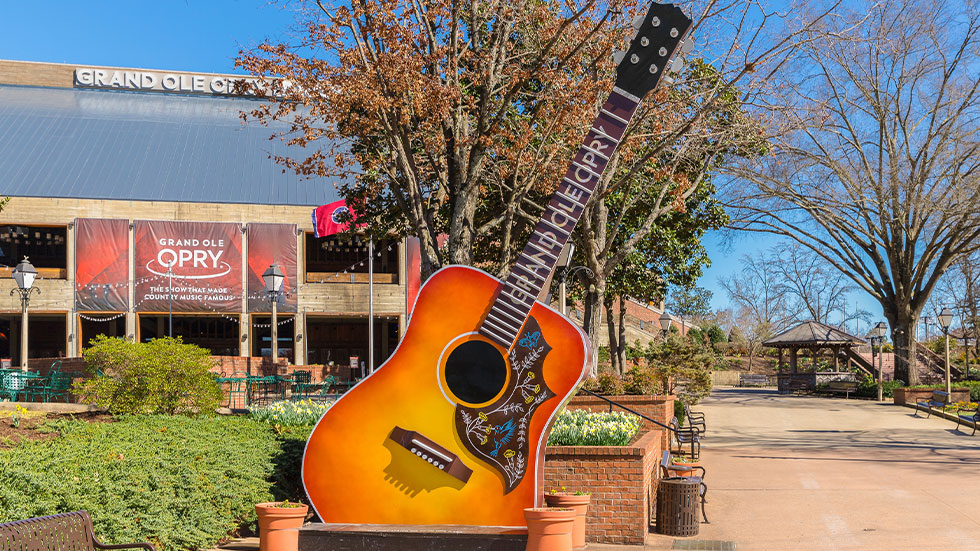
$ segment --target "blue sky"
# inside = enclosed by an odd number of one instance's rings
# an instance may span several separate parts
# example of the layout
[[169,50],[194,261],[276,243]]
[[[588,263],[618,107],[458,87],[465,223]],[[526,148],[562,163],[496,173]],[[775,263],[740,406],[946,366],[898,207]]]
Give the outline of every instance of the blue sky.
[[[0,59],[127,67],[181,71],[234,73],[234,59],[238,51],[269,39],[286,38],[295,20],[290,9],[262,0],[162,0],[157,2],[92,0],[87,2],[53,0],[45,2],[5,2],[0,20]],[[743,255],[768,248],[779,242],[773,238],[756,235],[737,238],[728,246],[719,232],[708,235],[705,242],[713,263],[699,283],[714,293],[713,307],[722,308],[728,306],[728,298],[717,280],[740,269],[739,260]],[[881,310],[876,302],[861,294],[854,297],[864,308],[879,317]]]

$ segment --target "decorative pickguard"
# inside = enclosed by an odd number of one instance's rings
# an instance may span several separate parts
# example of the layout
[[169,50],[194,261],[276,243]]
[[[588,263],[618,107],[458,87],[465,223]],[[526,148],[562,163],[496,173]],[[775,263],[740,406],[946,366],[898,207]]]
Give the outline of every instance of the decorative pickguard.
[[551,348],[543,338],[537,321],[531,316],[524,325],[523,332],[509,354],[509,364],[510,376],[507,388],[500,399],[484,407],[475,408],[458,404],[455,410],[455,421],[456,429],[466,449],[493,467],[502,475],[505,482],[505,494],[513,490],[522,481],[528,466],[529,438],[528,429],[531,419],[538,406],[557,395],[547,386],[543,376],[543,362]]

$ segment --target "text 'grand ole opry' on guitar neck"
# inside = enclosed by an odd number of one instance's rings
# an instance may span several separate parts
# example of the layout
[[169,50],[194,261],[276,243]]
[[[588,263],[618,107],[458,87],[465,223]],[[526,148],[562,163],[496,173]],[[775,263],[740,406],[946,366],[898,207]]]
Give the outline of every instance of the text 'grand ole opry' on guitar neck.
[[310,436],[303,459],[303,481],[310,500],[324,523],[524,526],[523,508],[536,506],[542,497],[544,449],[554,416],[589,371],[593,353],[587,336],[573,323],[535,299],[555,267],[556,261],[643,97],[658,85],[692,23],[677,6],[654,3],[637,27],[637,33],[617,69],[616,87],[608,98],[508,278],[502,282],[478,270],[462,266],[447,267],[434,274],[422,288],[404,337],[395,352],[380,368],[349,391],[325,413]]

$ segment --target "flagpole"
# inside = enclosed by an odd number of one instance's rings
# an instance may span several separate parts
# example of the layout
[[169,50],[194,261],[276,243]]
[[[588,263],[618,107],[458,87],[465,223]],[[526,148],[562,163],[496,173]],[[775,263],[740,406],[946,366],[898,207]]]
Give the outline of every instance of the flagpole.
[[369,240],[369,248],[368,246],[369,258],[368,264],[369,272],[369,303],[368,326],[368,374],[373,373],[374,369],[374,336],[373,313],[373,259],[374,255],[373,250],[373,235]]

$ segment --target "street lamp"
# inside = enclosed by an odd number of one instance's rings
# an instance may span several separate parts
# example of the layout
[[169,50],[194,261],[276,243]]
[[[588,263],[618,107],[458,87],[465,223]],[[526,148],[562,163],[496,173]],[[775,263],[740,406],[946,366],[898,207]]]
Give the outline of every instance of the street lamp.
[[17,265],[12,272],[12,276],[17,284],[17,288],[11,290],[10,295],[13,296],[15,292],[19,292],[21,296],[22,307],[21,336],[21,355],[20,362],[22,371],[27,371],[28,367],[27,363],[28,357],[28,311],[30,294],[35,291],[40,295],[40,289],[33,286],[38,272],[25,255],[22,262]]
[[[589,278],[594,278],[594,272],[590,269],[588,267],[579,265],[574,267],[568,268],[567,267],[563,270],[559,288],[560,292],[559,295],[560,307],[562,315],[567,315],[566,292],[566,278],[573,273],[580,271],[585,271]],[[571,250],[575,250],[573,246]]]
[[879,345],[878,364],[877,389],[877,398],[879,402],[883,400],[883,354],[881,349],[887,330],[887,326],[883,321],[879,321],[872,329],[869,335],[869,339],[872,347],[872,365],[874,368],[875,358],[875,345]]
[[661,326],[662,334],[665,340],[668,335],[670,327],[674,319],[670,314],[665,311],[661,316],[659,320]]
[[273,263],[263,274],[264,283],[271,302],[271,327],[272,357],[273,365],[278,366],[277,306],[278,296],[284,279],[284,275],[278,265]]
[[949,307],[945,307],[937,316],[940,327],[943,330],[945,346],[945,374],[946,392],[951,395],[950,355],[949,348],[949,328],[951,324],[953,316],[953,312]]

